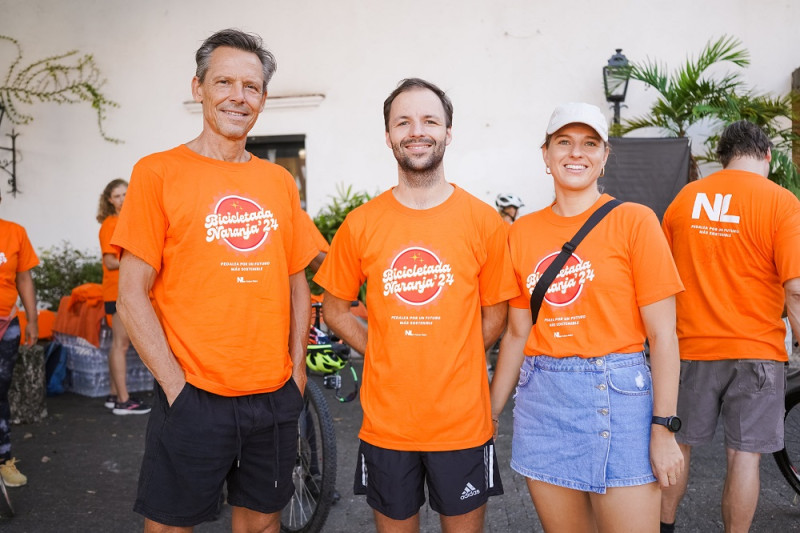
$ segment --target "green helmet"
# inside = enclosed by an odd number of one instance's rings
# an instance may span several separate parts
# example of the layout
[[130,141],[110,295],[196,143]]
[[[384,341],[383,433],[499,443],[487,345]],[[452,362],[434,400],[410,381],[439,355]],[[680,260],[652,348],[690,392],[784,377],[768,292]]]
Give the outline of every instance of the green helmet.
[[308,345],[306,360],[308,368],[314,371],[325,374],[334,373],[343,368],[346,364],[346,360],[338,355],[334,350],[332,344],[320,344],[316,345]]

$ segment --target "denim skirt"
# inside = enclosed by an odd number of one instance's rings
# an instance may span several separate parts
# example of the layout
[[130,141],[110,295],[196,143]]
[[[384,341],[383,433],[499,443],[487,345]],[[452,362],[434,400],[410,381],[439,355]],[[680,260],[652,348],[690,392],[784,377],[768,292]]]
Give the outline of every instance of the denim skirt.
[[534,356],[526,357],[521,369],[515,399],[511,468],[525,477],[572,489],[603,494],[607,488],[640,485],[656,481],[651,469],[649,454],[652,408],[652,380],[643,352],[625,354],[615,353],[595,358]]

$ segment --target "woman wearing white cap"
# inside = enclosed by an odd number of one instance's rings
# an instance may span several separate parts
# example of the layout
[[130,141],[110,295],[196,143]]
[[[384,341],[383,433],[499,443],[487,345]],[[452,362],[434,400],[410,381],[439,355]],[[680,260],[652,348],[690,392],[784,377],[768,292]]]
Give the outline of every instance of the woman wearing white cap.
[[[549,207],[518,219],[510,229],[509,244],[521,295],[511,302],[508,331],[503,340],[491,390],[493,421],[497,421],[512,389],[516,386],[511,467],[525,477],[534,504],[545,531],[659,531],[660,488],[675,484],[684,463],[673,433],[680,422],[675,416],[678,389],[679,361],[674,298],[683,288],[656,216],[649,208],[633,203],[622,203],[598,222],[560,268],[533,317],[529,300],[538,280],[592,214],[613,198],[598,191],[597,180],[602,175],[609,152],[607,121],[598,108],[581,102],[557,106],[551,117],[541,150],[554,184],[555,200]],[[652,377],[642,348],[646,337],[650,341]]]

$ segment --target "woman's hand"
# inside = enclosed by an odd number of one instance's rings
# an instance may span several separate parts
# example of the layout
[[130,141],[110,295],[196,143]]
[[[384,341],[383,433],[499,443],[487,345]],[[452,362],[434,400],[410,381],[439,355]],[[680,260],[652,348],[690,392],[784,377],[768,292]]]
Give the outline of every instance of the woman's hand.
[[685,467],[683,455],[675,439],[675,435],[662,425],[652,424],[650,447],[650,459],[653,472],[659,483],[662,488],[667,488],[677,484],[682,474]]

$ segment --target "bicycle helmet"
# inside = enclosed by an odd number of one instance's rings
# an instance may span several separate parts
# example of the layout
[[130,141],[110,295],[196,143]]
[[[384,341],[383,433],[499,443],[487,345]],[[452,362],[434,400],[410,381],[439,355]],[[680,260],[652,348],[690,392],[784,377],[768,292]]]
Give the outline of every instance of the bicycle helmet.
[[500,193],[496,198],[495,204],[498,208],[513,207],[518,209],[524,205],[523,201],[517,196],[513,194]]
[[[345,367],[349,353],[349,347],[338,343],[334,344],[320,344],[308,346],[306,360],[308,368],[314,371],[325,374],[333,373],[338,371]],[[345,349],[347,353],[344,353]]]

